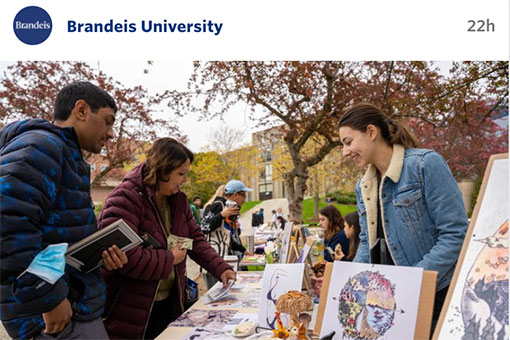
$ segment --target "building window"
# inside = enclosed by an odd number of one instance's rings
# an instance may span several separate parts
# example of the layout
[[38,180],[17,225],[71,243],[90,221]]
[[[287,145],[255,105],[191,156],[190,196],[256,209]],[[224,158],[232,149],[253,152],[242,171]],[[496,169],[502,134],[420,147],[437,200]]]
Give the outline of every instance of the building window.
[[273,191],[273,187],[272,183],[268,183],[264,184],[260,184],[259,187],[259,192],[262,193],[267,192],[271,192]]
[[268,182],[272,181],[272,164],[266,164],[265,169],[265,181]]

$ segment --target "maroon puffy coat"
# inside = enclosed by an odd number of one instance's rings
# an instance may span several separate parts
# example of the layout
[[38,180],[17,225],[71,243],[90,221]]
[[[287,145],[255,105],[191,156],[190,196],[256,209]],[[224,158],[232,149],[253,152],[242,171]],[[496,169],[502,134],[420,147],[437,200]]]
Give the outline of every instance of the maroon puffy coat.
[[[127,174],[120,185],[116,187],[108,197],[99,219],[99,228],[105,227],[120,218],[124,219],[134,231],[140,235],[146,232],[153,236],[164,248],[158,249],[151,249],[138,246],[127,252],[128,262],[123,268],[112,272],[102,271],[107,287],[106,316],[105,325],[111,338],[141,339],[145,334],[145,330],[160,279],[168,278],[172,270],[176,269],[176,283],[170,297],[175,299],[170,314],[175,318],[183,312],[186,260],[174,266],[174,256],[167,248],[167,240],[159,218],[160,214],[156,204],[154,187],[144,186],[142,179],[142,170],[145,164],[140,164]],[[168,197],[171,214],[171,230],[173,235],[193,238],[193,249],[186,252],[195,262],[217,277],[230,267],[205,240],[204,235],[193,217],[185,194],[181,192]]]

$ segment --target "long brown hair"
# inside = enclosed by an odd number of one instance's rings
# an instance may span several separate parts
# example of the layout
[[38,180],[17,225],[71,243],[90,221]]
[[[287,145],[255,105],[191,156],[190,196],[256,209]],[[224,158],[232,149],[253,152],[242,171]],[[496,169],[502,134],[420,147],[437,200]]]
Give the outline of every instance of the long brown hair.
[[328,218],[329,222],[328,226],[325,232],[325,239],[328,241],[337,233],[342,230],[344,225],[342,216],[340,212],[336,207],[332,205],[328,205],[321,209],[319,213],[327,218]]
[[380,109],[373,105],[365,103],[361,103],[353,106],[347,109],[341,118],[338,124],[338,128],[345,126],[365,133],[368,125],[373,125],[379,128],[383,138],[389,145],[400,144],[406,148],[413,148],[419,146],[415,138],[407,128],[401,123],[387,117]]
[[348,260],[352,261],[356,254],[360,241],[359,236],[360,232],[359,217],[358,213],[355,211],[345,215],[344,219],[347,224],[354,229],[354,234],[352,239],[349,239],[349,247],[347,257]]
[[168,175],[175,169],[179,167],[189,159],[191,164],[193,160],[193,153],[181,143],[174,139],[169,137],[165,137],[156,140],[151,148],[146,153],[146,165],[143,171],[143,182],[146,184],[155,186],[160,181],[169,181]]

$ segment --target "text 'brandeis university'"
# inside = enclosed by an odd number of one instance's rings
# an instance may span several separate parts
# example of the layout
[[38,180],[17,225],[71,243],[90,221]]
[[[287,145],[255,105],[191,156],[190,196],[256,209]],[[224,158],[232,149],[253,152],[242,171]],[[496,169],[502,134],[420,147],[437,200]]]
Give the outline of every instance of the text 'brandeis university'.
[[203,19],[202,22],[170,22],[165,19],[165,20],[158,22],[151,20],[143,20],[137,25],[136,23],[125,20],[122,22],[116,22],[112,19],[105,23],[85,23],[72,20],[68,20],[67,31],[71,33],[133,33],[138,31],[139,27],[142,32],[149,33],[212,33],[216,36],[220,34],[224,23],[217,23],[210,20]]

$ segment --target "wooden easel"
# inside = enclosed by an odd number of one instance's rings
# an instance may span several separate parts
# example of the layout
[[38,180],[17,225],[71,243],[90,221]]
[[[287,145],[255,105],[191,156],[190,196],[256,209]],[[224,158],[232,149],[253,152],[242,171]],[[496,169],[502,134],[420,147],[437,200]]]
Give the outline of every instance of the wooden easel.
[[[303,247],[308,243],[311,249],[315,241],[312,237],[306,238],[302,231],[300,227],[295,233],[294,238],[295,236],[295,241],[290,241],[290,252],[287,259],[287,263],[294,263],[298,260],[300,256],[300,252],[297,245],[301,236],[304,241],[303,243]],[[310,256],[309,251],[308,253],[303,261],[305,264],[305,268],[303,278],[303,286],[309,296],[311,296],[312,290],[310,275],[310,270],[313,265]]]

